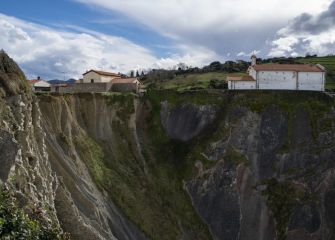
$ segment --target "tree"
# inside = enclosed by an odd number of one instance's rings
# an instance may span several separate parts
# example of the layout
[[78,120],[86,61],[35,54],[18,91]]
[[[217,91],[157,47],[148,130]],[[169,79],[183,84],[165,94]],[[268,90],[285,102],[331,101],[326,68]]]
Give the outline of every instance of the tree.
[[184,63],[178,63],[177,66],[178,71],[183,71],[187,69],[187,65]]
[[213,62],[209,65],[210,71],[220,71],[222,67],[220,66],[222,66],[220,62],[219,61],[215,61]]

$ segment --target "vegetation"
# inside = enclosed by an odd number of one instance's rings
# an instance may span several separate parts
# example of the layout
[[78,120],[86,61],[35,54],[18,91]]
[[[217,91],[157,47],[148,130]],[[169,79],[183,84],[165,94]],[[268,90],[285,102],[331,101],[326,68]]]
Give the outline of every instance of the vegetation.
[[16,239],[39,240],[44,240],[69,239],[69,235],[63,234],[61,230],[58,225],[50,225],[44,218],[41,210],[35,207],[35,208],[30,209],[30,215],[26,214],[22,209],[17,206],[15,198],[11,195],[10,191],[1,186],[0,197],[0,239]]
[[[150,239],[179,239],[185,234],[195,235],[200,239],[210,239],[210,234],[206,225],[200,220],[191,203],[188,196],[183,187],[183,181],[186,171],[194,169],[193,162],[183,163],[188,150],[187,144],[171,140],[167,137],[160,124],[159,115],[159,109],[148,121],[148,128],[149,136],[143,139],[151,139],[140,152],[129,121],[134,111],[133,103],[134,95],[111,94],[103,94],[103,98],[107,99],[107,103],[115,112],[117,117],[112,120],[112,134],[108,141],[93,138],[83,133],[75,137],[73,143],[81,157],[89,168],[90,173],[100,189],[108,193],[113,200],[130,220],[136,224]],[[153,107],[159,106],[159,102],[154,102]],[[198,99],[194,96],[194,100]]]
[[181,91],[186,90],[192,90],[205,89],[209,87],[211,80],[225,81],[227,74],[225,73],[215,72],[211,72],[213,73],[205,73],[191,74],[179,75],[172,79],[168,81],[157,82],[154,86],[155,88],[160,89],[173,89]]
[[180,64],[176,68],[172,70],[158,69],[154,69],[150,71],[145,75],[141,77],[142,81],[153,88],[164,89],[176,89],[181,91],[184,90],[193,90],[204,89],[218,85],[210,85],[210,81],[225,81],[228,73],[238,73],[238,75],[245,75],[247,69],[249,65],[248,62],[242,61],[235,62],[229,61],[222,63],[216,61],[202,68],[194,67],[189,67],[184,64]]
[[14,95],[20,93],[25,92],[27,96],[30,96],[31,92],[31,90],[27,82],[24,74],[16,63],[2,50],[0,50],[0,84],[1,82],[0,89],[0,97],[7,94],[10,95]]
[[262,192],[267,198],[267,204],[272,213],[275,220],[276,231],[278,240],[285,240],[287,237],[287,228],[292,214],[295,207],[300,203],[305,203],[313,200],[311,196],[305,193],[304,189],[300,189],[291,182],[287,181],[280,182],[276,179],[273,178],[265,181],[267,188]]
[[[142,74],[140,77],[144,83],[152,88],[159,89],[173,89],[181,91],[188,90],[195,90],[211,88],[218,89],[226,88],[223,82],[226,81],[227,74],[245,75],[250,63],[243,61],[236,61],[238,62],[229,61],[222,63],[215,61],[201,68],[195,67],[189,67],[184,64],[180,64],[171,70],[161,69],[153,69],[146,74]],[[309,55],[305,57],[287,58],[286,57],[263,59],[259,58],[256,62],[265,64],[267,63],[296,64],[311,63],[315,64],[319,63],[325,67],[327,71],[326,80],[326,88],[329,90],[335,89],[335,56],[316,57],[315,55],[311,56]]]
[[[159,90],[149,89],[146,95],[140,99],[148,109],[141,112],[144,119],[138,123],[137,135],[142,144],[138,144],[129,120],[134,112],[134,95],[114,94],[101,94],[108,104],[115,112],[116,118],[111,119],[112,131],[108,140],[99,139],[83,134],[76,137],[74,143],[80,156],[84,160],[99,188],[108,193],[116,204],[135,225],[139,227],[150,239],[180,239],[184,233],[195,236],[199,239],[211,239],[208,228],[201,220],[196,212],[184,188],[184,182],[197,175],[196,162],[200,160],[206,169],[217,163],[208,160],[201,154],[207,151],[210,142],[229,138],[230,130],[225,123],[227,113],[238,106],[246,107],[255,112],[261,113],[270,106],[275,105],[287,112],[290,123],[294,117],[298,107],[302,107],[310,114],[311,123],[317,128],[319,124],[318,119],[328,111],[333,104],[333,100],[324,94],[309,92],[261,91],[257,92],[247,91],[232,93],[226,93],[202,91],[195,91]],[[186,143],[168,137],[162,126],[160,117],[161,101],[168,101],[170,107],[174,107],[184,103],[191,103],[201,105],[216,105],[220,110],[220,121],[216,122],[205,134]],[[279,239],[285,239],[286,228],[294,207],[299,203],[305,200],[305,196],[299,192],[291,182],[280,182],[272,179],[265,183],[269,186],[264,193],[268,199],[268,204],[275,217]],[[248,159],[242,154],[232,148],[228,148],[223,160],[236,166],[240,164],[249,164]],[[229,119],[229,121],[238,121],[238,119]],[[332,123],[327,123],[327,129]],[[292,174],[297,170],[292,169]]]

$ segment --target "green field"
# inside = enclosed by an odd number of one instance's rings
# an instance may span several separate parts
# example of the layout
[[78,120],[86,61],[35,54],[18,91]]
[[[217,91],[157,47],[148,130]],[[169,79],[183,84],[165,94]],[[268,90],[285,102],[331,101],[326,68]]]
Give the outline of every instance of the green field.
[[[191,74],[179,75],[174,78],[174,79],[167,81],[157,83],[157,87],[160,89],[172,89],[179,90],[179,91],[192,89],[201,88],[208,88],[208,87],[210,80],[226,80],[228,73],[220,72],[210,72],[208,73],[203,73]],[[236,73],[238,74],[232,74],[234,75],[246,75],[246,73]]]
[[320,64],[325,67],[326,67],[327,70],[335,71],[335,56],[327,56],[325,57],[317,57],[309,58],[299,59],[299,62],[304,63],[309,63]]

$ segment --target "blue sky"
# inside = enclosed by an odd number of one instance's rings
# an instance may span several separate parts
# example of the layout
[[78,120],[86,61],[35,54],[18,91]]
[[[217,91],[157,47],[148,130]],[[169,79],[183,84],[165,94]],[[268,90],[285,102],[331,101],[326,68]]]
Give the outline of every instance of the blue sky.
[[56,28],[63,28],[69,25],[81,27],[108,34],[120,36],[135,42],[153,50],[157,56],[163,57],[166,56],[166,46],[172,43],[166,38],[152,31],[145,26],[130,19],[115,11],[107,11],[99,7],[84,5],[74,1],[68,0],[47,1],[43,0],[31,0],[27,1],[17,0],[10,0],[1,5],[1,12],[11,16],[14,16],[27,21],[41,24]]
[[335,39],[335,0],[274,0],[270,1],[260,0],[143,0],[61,0],[54,1],[36,0],[2,0],[0,8],[0,47],[6,50],[21,66],[29,78],[39,75],[47,79],[62,78],[64,71],[66,76],[78,78],[85,70],[97,68],[109,71],[118,71],[126,73],[133,69],[172,68],[181,62],[194,66],[202,66],[216,60],[223,61],[227,60],[248,59],[253,52],[261,57],[278,56],[294,56],[312,53],[323,55],[334,53]]

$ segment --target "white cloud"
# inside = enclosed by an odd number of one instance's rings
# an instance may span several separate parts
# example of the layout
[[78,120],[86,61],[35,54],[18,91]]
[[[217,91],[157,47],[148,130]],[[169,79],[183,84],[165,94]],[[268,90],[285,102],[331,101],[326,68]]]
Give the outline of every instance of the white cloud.
[[272,47],[273,47],[270,52],[269,55],[269,56],[276,57],[289,55],[294,52],[294,46],[299,43],[299,41],[296,37],[290,36],[286,36],[288,37],[282,37],[275,40],[271,43]]
[[254,50],[249,53],[247,53],[243,51],[240,52],[235,56],[240,57],[251,57],[253,55],[257,55],[261,53],[261,51],[255,50]]
[[307,53],[312,54],[316,54],[322,56],[335,53],[335,27],[334,29],[315,35],[300,33],[285,34],[279,35],[279,38],[273,41],[271,45],[272,47],[271,51],[269,52],[269,56],[298,56],[302,56]]
[[[293,1],[289,0],[274,0],[270,1],[262,0],[224,0],[209,0],[205,1],[201,0],[172,0],[168,1],[150,0],[141,0],[143,1],[133,0],[122,1],[116,0],[76,0],[86,4],[94,4],[109,9],[118,11],[128,15],[145,24],[161,32],[166,32],[173,35],[180,30],[210,30],[206,28],[218,24],[217,30],[233,29],[238,26],[241,27],[253,25],[257,23],[264,25],[264,22],[284,21],[303,12],[317,13],[323,9],[331,0],[297,0]],[[289,6],[283,11],[277,11],[284,6]]]
[[[152,52],[121,37],[111,36],[81,28],[76,28],[76,32],[65,30],[53,29],[44,26],[23,21],[15,18],[0,14],[0,46],[6,51],[16,60],[27,74],[29,78],[40,76],[47,79],[54,78],[62,78],[65,71],[67,77],[80,77],[83,72],[89,69],[93,68],[126,73],[132,69],[158,67],[170,67],[181,62],[198,66],[206,63],[216,57],[214,53],[203,48],[193,49],[189,49],[183,46],[178,46],[179,53],[166,58],[157,58]],[[76,27],[71,26],[72,29]]]
[[263,52],[270,47],[264,45],[265,41],[280,28],[286,25],[288,20],[304,12],[317,13],[325,9],[331,0],[328,0],[258,0],[188,0],[171,0],[167,1],[161,0],[129,0],[125,1],[115,0],[75,0],[88,5],[94,5],[106,9],[119,12],[165,36],[169,37],[183,44],[197,45],[202,47],[206,47],[225,57],[228,51],[234,55],[239,53],[242,45],[248,53],[254,49],[259,49]]
[[271,49],[269,56],[292,56],[303,55],[307,53],[322,55],[334,54],[335,44],[335,25],[329,23],[335,20],[335,16],[333,15],[335,12],[335,0],[323,11],[313,15],[305,13],[300,15],[292,20],[288,25],[277,32],[277,38],[270,43]]

